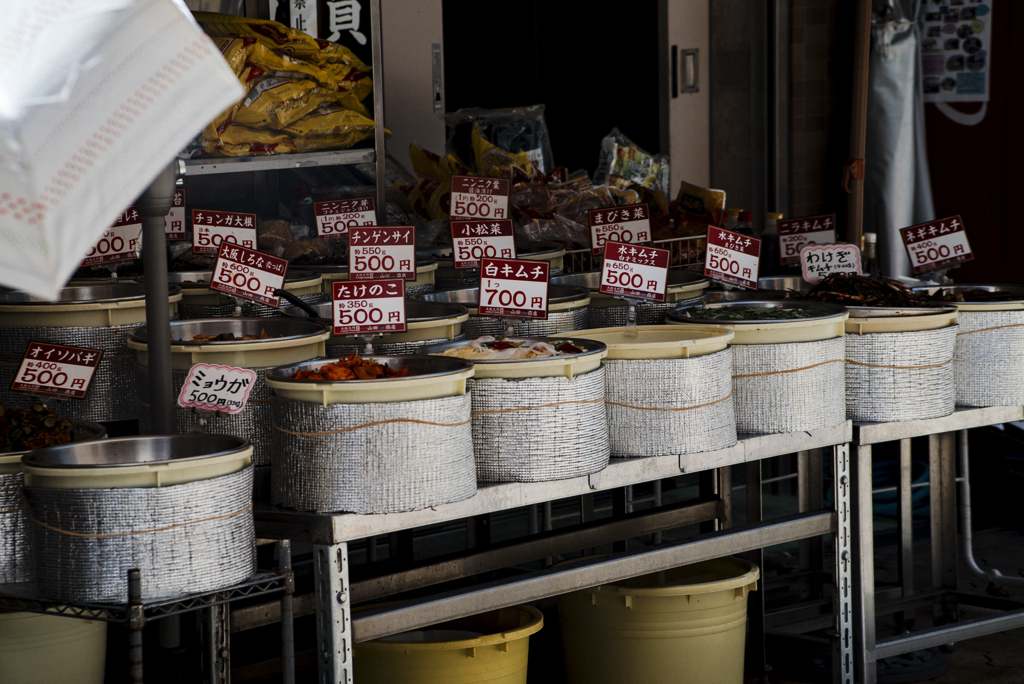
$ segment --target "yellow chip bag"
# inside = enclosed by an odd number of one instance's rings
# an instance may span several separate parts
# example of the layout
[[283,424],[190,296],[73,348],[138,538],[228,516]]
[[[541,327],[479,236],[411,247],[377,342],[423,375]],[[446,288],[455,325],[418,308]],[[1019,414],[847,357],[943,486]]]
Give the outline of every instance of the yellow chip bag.
[[220,135],[221,142],[228,145],[242,145],[251,143],[270,144],[277,144],[290,142],[290,137],[283,133],[265,129],[253,128],[233,122],[226,126]]
[[287,78],[272,76],[263,76],[253,81],[249,92],[238,105],[233,122],[254,127],[269,127],[279,129],[299,118],[312,109],[296,114],[296,102],[317,87],[315,81],[305,80],[294,80]]
[[372,92],[373,83],[369,72],[356,67],[342,64],[324,64],[324,70],[331,75],[339,92],[348,90],[360,102]]
[[533,165],[525,152],[511,153],[496,146],[482,137],[479,132],[479,122],[473,128],[471,137],[474,151],[477,173],[482,176],[501,177],[511,175],[511,165],[517,166],[525,172],[528,177],[533,177]]
[[351,66],[365,72],[370,72],[371,68],[360,60],[350,49],[342,45],[324,40],[318,40],[316,41],[320,48],[319,59],[320,63],[337,64],[343,64]]
[[258,42],[251,48],[247,63],[261,69],[269,75],[285,78],[314,80],[319,85],[332,88],[336,86],[336,78],[326,71],[306,61],[276,53],[264,44]]
[[241,79],[246,61],[253,47],[257,42],[255,38],[245,38],[238,36],[228,36],[214,39],[215,44],[222,55],[237,76]]
[[328,105],[284,127],[283,131],[291,137],[295,144],[297,150],[302,152],[325,149],[348,148],[374,134],[375,123],[367,117],[338,105]]
[[315,39],[306,34],[275,21],[249,18],[210,12],[194,12],[193,16],[210,37],[229,37],[238,36],[254,38],[280,54],[292,56],[301,59],[316,59],[320,51],[320,47]]

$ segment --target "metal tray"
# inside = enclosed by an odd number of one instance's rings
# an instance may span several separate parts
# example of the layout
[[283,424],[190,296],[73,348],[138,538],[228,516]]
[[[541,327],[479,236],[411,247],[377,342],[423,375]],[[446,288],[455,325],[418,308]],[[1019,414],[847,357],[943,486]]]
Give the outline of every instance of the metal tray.
[[[52,304],[56,305],[86,303],[135,300],[145,299],[145,291],[144,286],[141,282],[131,281],[124,282],[73,286],[61,289],[57,300],[52,301],[41,298],[24,291],[11,291],[0,293],[0,305],[38,304]],[[170,294],[177,294],[179,290],[176,286],[171,288]]]
[[1018,285],[994,284],[963,284],[959,285],[924,286],[912,288],[915,293],[921,293],[931,296],[941,292],[953,294],[980,290],[997,294],[1009,294],[1018,295],[1018,299],[1006,300],[1002,299],[989,301],[983,300],[966,300],[962,302],[943,302],[951,305],[956,304],[1024,304],[1024,286]]
[[911,308],[897,307],[861,307],[851,306],[847,308],[851,318],[888,318],[939,315],[952,313],[957,310],[955,306],[915,307]]
[[[333,264],[317,265],[303,264],[297,267],[310,273],[309,278],[314,277],[314,274],[321,274],[326,273],[331,274],[348,273],[349,267],[348,263],[344,264]],[[418,269],[429,266],[437,262],[437,260],[429,257],[416,256],[416,268]]]
[[[446,304],[406,298],[405,302],[407,323],[420,322],[425,322],[455,318],[468,314],[468,309],[464,306],[453,304]],[[333,321],[332,302],[324,302],[317,304],[310,304],[311,308],[317,311],[321,320]],[[306,311],[296,306],[289,305],[279,308],[283,315],[303,319],[310,318]]]
[[[415,295],[414,299],[430,302],[454,304],[459,304],[474,309],[478,308],[479,296],[479,287],[453,290],[437,291]],[[582,287],[551,284],[548,289],[548,304],[555,304],[584,299],[590,296],[590,291]]]
[[[551,256],[565,251],[565,247],[559,243],[551,241],[516,241],[515,246],[517,258],[522,260],[526,255],[532,260],[541,260],[546,256]],[[444,266],[451,266],[453,245],[441,245],[417,249],[417,255],[428,255],[442,260]],[[466,273],[477,273],[479,269],[462,269]]]
[[812,285],[799,276],[775,276],[771,277],[758,278],[758,290],[779,291],[793,291],[802,292],[811,290]]
[[183,435],[128,437],[73,443],[36,450],[23,457],[23,463],[29,466],[44,468],[101,468],[126,466],[173,461],[193,461],[235,453],[249,447],[249,441],[242,437],[214,434],[188,434]]
[[[269,318],[252,317],[248,318],[221,318],[180,320],[170,322],[172,345],[189,345],[200,346],[224,344],[254,344],[276,342],[320,335],[324,333],[324,326],[317,321],[280,317]],[[213,335],[230,332],[239,337],[251,334],[259,335],[264,329],[271,338],[266,339],[248,340],[235,339],[215,342],[193,341],[193,337],[198,334]],[[147,326],[143,325],[133,331],[129,339],[137,343],[146,344],[148,340]]]
[[[599,290],[601,274],[600,270],[584,272],[572,273],[552,277],[550,281],[552,285],[562,285],[583,287],[595,292]],[[674,286],[694,285],[709,282],[709,278],[699,273],[683,269],[669,269],[667,276],[667,286],[670,288]]]
[[472,367],[473,362],[460,358],[414,355],[402,356],[368,356],[361,357],[397,369],[409,368],[409,375],[401,378],[384,378],[368,380],[343,380],[339,381],[298,379],[292,377],[299,370],[307,371],[316,370],[326,365],[336,363],[341,359],[318,359],[275,368],[267,372],[266,378],[273,381],[293,383],[297,385],[312,384],[338,383],[345,386],[390,383],[406,380],[433,377],[441,377],[462,372]]
[[[820,320],[829,318],[840,317],[847,313],[847,308],[840,305],[810,301],[778,299],[773,300],[765,299],[757,300],[709,302],[703,305],[693,305],[680,307],[670,312],[668,318],[672,320],[712,325],[731,324],[741,324],[790,323],[804,321]],[[684,316],[683,312],[690,310],[699,310],[704,306],[709,309],[730,308],[763,308],[802,309],[815,312],[814,316],[796,319],[754,319],[732,320],[712,319]]]
[[[608,347],[603,343],[598,341],[575,337],[571,332],[563,336],[537,337],[510,337],[506,339],[532,344],[538,342],[569,342],[583,349],[583,352],[574,354],[566,354],[555,357],[541,357],[526,359],[508,359],[470,360],[475,364],[534,362],[545,360],[549,358],[566,359],[582,358],[594,354],[606,351]],[[469,346],[472,340],[461,340],[427,347],[419,351],[419,355],[438,355],[450,349],[457,349]],[[583,334],[587,331],[574,331]],[[444,358],[458,358],[456,357],[440,357]]]

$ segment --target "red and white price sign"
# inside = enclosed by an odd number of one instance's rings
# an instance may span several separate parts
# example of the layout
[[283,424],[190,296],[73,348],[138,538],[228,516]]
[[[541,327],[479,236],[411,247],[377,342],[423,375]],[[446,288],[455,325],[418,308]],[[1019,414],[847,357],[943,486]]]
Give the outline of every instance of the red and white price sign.
[[735,284],[748,289],[757,289],[757,282],[761,240],[720,228],[709,227],[707,239],[706,257],[703,275],[723,282]]
[[280,298],[273,293],[283,287],[288,264],[287,260],[233,244],[222,240],[215,266],[210,289],[262,303],[275,308],[279,306]]
[[450,218],[454,220],[493,219],[504,219],[509,217],[508,205],[510,184],[508,179],[474,177],[466,176],[451,176],[451,199]]
[[667,274],[670,258],[669,250],[609,241],[605,242],[604,257],[599,292],[619,297],[644,299],[661,302],[666,300]]
[[165,219],[165,233],[167,241],[178,241],[186,239],[185,218],[185,189],[176,187],[171,208]]
[[192,209],[193,233],[193,253],[217,254],[222,242],[231,242],[250,249],[256,249],[256,214]]
[[402,332],[406,330],[406,320],[404,290],[404,283],[395,279],[386,280],[356,281],[334,281],[332,293],[333,309],[333,335],[347,335],[369,333]]
[[349,279],[354,280],[395,279],[415,280],[415,229],[411,226],[354,227],[349,228]]
[[23,357],[21,365],[11,386],[12,390],[55,395],[81,399],[85,398],[95,372],[104,352],[98,350],[30,341]]
[[914,275],[938,269],[954,263],[970,261],[974,259],[960,215],[900,229],[900,233],[911,262]]
[[90,250],[79,265],[83,267],[134,259],[138,258],[142,228],[141,217],[132,205],[121,214],[111,227],[105,230],[98,241]]
[[512,318],[546,319],[548,306],[548,285],[550,264],[545,261],[513,260],[482,258],[481,263],[481,279],[478,308],[479,315]]
[[499,219],[488,221],[451,221],[451,231],[454,249],[453,251],[454,265],[456,269],[475,269],[480,267],[480,259],[488,258],[516,259],[512,220],[506,219]]
[[350,227],[359,226],[376,226],[376,216],[375,203],[373,198],[350,199],[318,202],[313,203],[318,238],[322,240],[338,239],[347,235]]
[[811,284],[816,283],[836,273],[863,275],[860,250],[857,246],[850,244],[834,244],[830,245],[817,245],[805,246],[800,253],[803,279]]
[[178,405],[182,407],[233,414],[239,413],[245,406],[257,379],[255,371],[248,369],[204,363],[198,363],[191,368],[179,394]]
[[830,244],[836,242],[835,221],[835,214],[788,219],[780,219],[777,224],[778,232],[780,260],[780,265],[794,265],[800,263],[800,254],[803,247],[818,244]]
[[590,210],[588,214],[592,241],[592,249],[595,256],[604,254],[604,246],[606,241],[635,244],[652,244],[648,203],[606,209]]

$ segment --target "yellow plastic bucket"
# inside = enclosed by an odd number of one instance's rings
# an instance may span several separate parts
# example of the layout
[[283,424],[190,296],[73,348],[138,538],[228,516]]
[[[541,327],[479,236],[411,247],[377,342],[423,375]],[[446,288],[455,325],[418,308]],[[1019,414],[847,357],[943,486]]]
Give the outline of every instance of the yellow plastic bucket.
[[526,684],[529,636],[543,628],[543,616],[535,607],[523,605],[491,611],[424,629],[353,645],[354,680],[361,684]]
[[103,684],[106,646],[106,624],[102,622],[57,616],[18,612],[0,612],[0,680],[5,684]]
[[759,569],[751,562],[734,558],[723,558],[630,579],[620,583],[600,586],[563,595],[558,598],[568,684],[743,684],[747,594],[758,587]]

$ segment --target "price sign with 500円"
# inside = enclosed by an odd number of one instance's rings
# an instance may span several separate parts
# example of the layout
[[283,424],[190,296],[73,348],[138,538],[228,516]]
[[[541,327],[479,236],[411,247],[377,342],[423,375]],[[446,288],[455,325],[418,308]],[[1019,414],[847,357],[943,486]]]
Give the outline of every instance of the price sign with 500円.
[[333,331],[335,335],[356,335],[368,333],[382,333],[401,332],[406,330],[404,287],[403,281],[395,279],[385,280],[351,281],[333,281],[332,286],[333,316]]

